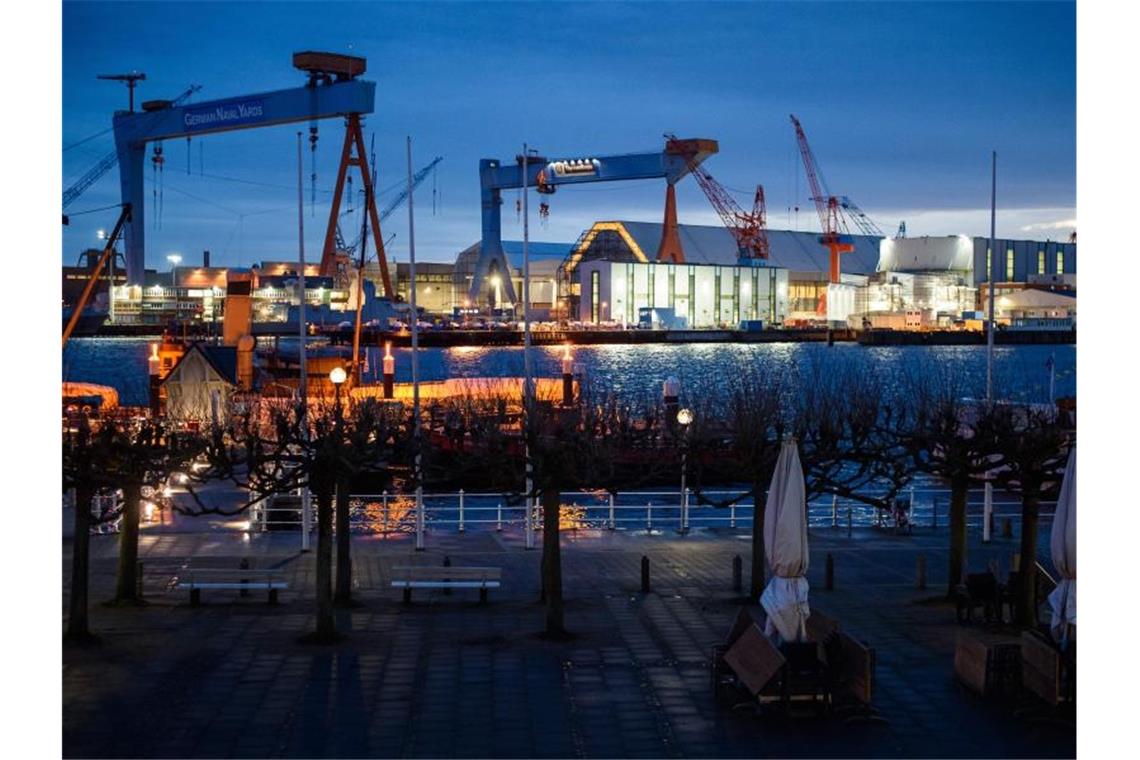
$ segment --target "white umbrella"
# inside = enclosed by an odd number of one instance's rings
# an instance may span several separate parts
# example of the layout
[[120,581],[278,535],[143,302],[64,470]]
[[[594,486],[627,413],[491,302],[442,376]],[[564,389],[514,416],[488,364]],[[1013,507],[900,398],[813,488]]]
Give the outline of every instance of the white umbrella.
[[1052,609],[1051,626],[1054,638],[1063,643],[1067,643],[1069,626],[1076,626],[1076,449],[1074,445],[1070,451],[1053,520],[1051,532],[1051,552],[1053,563],[1061,578],[1057,587],[1047,598]]
[[808,603],[809,586],[806,577],[809,561],[807,534],[805,486],[803,472],[795,439],[789,439],[784,442],[775,467],[764,518],[764,547],[773,576],[760,597],[760,602],[767,613],[766,634],[778,633],[782,641],[806,640],[806,620],[810,614]]

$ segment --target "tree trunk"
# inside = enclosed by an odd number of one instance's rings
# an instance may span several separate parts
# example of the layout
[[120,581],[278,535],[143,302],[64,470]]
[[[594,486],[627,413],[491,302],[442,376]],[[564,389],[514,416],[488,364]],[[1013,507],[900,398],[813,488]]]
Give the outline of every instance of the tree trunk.
[[333,642],[336,637],[336,631],[333,608],[332,581],[332,547],[333,495],[330,488],[322,488],[317,495],[318,507],[317,511],[318,539],[316,558],[316,574],[317,624],[313,640],[322,643]]
[[337,486],[335,505],[336,531],[336,570],[334,603],[342,605],[351,605],[352,599],[351,536],[349,522],[349,484],[345,479],[341,479]]
[[88,623],[88,594],[91,509],[93,500],[93,491],[77,487],[75,497],[74,535],[72,571],[70,587],[68,624],[65,639],[75,642],[91,639]]
[[754,514],[752,530],[751,573],[749,596],[751,600],[758,601],[765,585],[765,565],[766,561],[763,537],[763,528],[766,505],[766,497],[762,487],[756,487],[753,492],[754,504]]
[[550,487],[543,490],[541,497],[543,509],[543,546],[542,571],[546,610],[545,631],[548,636],[560,636],[565,634],[564,621],[564,604],[562,590],[562,572],[560,552],[559,510],[560,506],[560,495],[557,487]]
[[123,487],[124,499],[120,532],[118,565],[115,602],[138,604],[142,601],[138,593],[138,578],[137,573],[141,488],[138,484]]
[[1017,590],[1018,595],[1017,606],[1017,620],[1021,627],[1030,628],[1036,626],[1036,565],[1039,503],[1036,494],[1022,496],[1022,517],[1020,551],[1020,586]]
[[951,485],[950,514],[950,541],[947,594],[953,597],[957,585],[962,582],[967,560],[967,516],[968,480],[954,480]]

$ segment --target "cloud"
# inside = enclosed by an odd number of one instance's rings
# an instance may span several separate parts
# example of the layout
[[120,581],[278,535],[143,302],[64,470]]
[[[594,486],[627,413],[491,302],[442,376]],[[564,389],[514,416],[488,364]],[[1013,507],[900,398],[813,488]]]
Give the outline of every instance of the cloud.
[[1071,230],[1076,228],[1077,222],[1076,218],[1070,218],[1057,221],[1028,224],[1021,227],[1021,231],[1030,232],[1040,230]]

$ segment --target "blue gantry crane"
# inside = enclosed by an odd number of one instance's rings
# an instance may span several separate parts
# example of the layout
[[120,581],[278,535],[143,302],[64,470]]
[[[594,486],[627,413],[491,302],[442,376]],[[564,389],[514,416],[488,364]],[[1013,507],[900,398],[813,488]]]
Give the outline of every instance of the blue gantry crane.
[[[542,193],[553,193],[559,186],[599,182],[665,178],[667,183],[665,231],[677,230],[673,186],[694,167],[719,150],[717,141],[709,139],[671,140],[661,152],[550,159],[532,156],[526,158],[526,185]],[[469,291],[471,304],[486,303],[490,289],[486,287],[490,277],[498,273],[502,295],[505,300],[513,303],[517,301],[502,245],[501,224],[502,191],[524,187],[524,156],[518,155],[515,162],[505,164],[496,159],[482,159],[479,165],[481,186],[482,234],[480,249]],[[679,242],[664,241],[657,257],[675,260],[680,255]]]
[[[366,71],[366,60],[360,57],[318,52],[300,52],[293,55],[293,66],[307,74],[309,80],[304,86],[183,105],[172,103],[148,112],[118,112],[113,120],[122,203],[131,208],[125,247],[128,284],[142,284],[145,264],[144,175],[146,143],[239,130],[321,120],[340,117],[346,120],[346,134],[325,239],[321,266],[322,274],[332,274],[336,263],[335,235],[340,199],[348,166],[358,167],[366,188],[371,190],[371,176],[364,150],[360,116],[374,111],[375,83],[358,78]],[[373,192],[368,193],[373,199],[368,208],[386,296],[393,297]]]
[[[106,155],[63,192],[62,201],[62,207],[64,211],[89,188],[118,163],[118,152],[115,150]],[[179,105],[202,88],[194,83],[172,101],[150,101],[143,103],[143,115],[150,113],[152,108],[163,108],[173,105]],[[135,80],[146,75],[117,75],[122,79],[134,78]],[[133,113],[133,84],[132,88],[132,108]],[[103,76],[99,78],[107,79],[111,77]]]

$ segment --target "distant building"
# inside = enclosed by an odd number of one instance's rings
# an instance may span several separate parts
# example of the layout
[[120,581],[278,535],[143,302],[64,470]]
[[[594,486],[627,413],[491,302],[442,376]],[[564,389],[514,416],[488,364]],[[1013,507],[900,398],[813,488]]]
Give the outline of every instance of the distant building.
[[[76,304],[88,283],[96,265],[103,252],[102,249],[87,249],[81,253],[75,266],[63,266],[62,271],[62,285],[61,292],[63,305],[72,306]],[[109,263],[101,274],[100,279],[90,297],[90,303],[101,302],[106,303],[112,268]],[[125,260],[121,253],[116,253],[114,264],[114,281],[116,285],[123,285],[126,281]]]
[[[626,221],[599,221],[588,228],[574,245],[559,270],[559,297],[570,313],[579,314],[582,282],[575,272],[580,264],[591,260],[647,264],[653,261],[663,233],[663,223]],[[816,319],[828,291],[829,253],[819,242],[819,233],[769,229],[770,257],[764,265],[787,272],[787,293],[783,319]],[[732,234],[723,226],[681,225],[677,226],[686,265],[706,265],[734,268],[738,265],[738,247]],[[879,238],[854,234],[850,238],[855,251],[843,255],[842,268],[845,273],[867,275],[876,271]],[[719,309],[710,305],[710,312]]]

